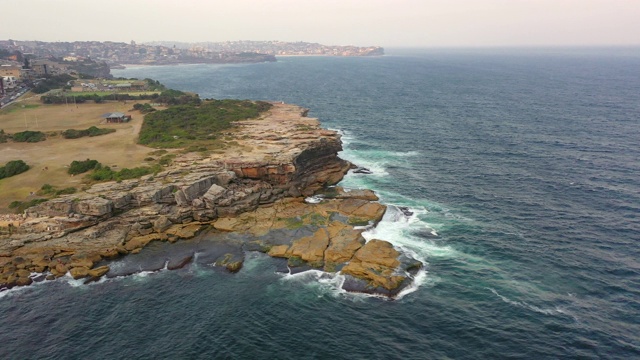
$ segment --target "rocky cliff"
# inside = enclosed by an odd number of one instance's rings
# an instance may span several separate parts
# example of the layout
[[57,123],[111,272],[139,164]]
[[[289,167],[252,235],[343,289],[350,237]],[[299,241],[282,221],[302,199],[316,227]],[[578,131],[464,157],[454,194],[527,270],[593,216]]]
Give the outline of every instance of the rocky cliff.
[[[0,289],[27,284],[44,277],[51,279],[65,275],[92,280],[110,272],[108,260],[139,251],[152,241],[174,241],[201,236],[215,237],[217,233],[230,232],[247,235],[246,241],[234,243],[236,247],[212,260],[211,265],[224,267],[236,272],[242,267],[243,251],[263,251],[274,257],[286,258],[291,271],[316,268],[331,272],[341,271],[347,278],[345,289],[393,296],[411,281],[413,270],[422,265],[398,251],[389,242],[376,240],[366,243],[356,225],[373,225],[381,219],[385,210],[371,191],[349,191],[328,187],[339,182],[352,165],[337,156],[341,148],[340,136],[336,132],[321,129],[318,120],[306,117],[307,110],[292,105],[275,104],[268,114],[258,119],[240,122],[225,136],[233,140],[232,145],[220,153],[205,156],[194,153],[181,155],[163,172],[138,179],[97,184],[82,193],[60,197],[27,209],[24,221],[10,237],[0,239]],[[304,197],[322,193],[322,202],[310,204],[305,202]],[[188,256],[178,261],[183,267],[191,261]]]

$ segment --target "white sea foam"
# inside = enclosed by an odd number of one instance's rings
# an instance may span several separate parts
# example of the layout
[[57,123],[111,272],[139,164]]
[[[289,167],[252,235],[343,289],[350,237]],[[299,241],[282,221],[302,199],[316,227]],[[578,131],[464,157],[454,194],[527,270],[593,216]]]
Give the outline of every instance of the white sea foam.
[[406,217],[398,210],[392,210],[386,212],[381,222],[375,227],[370,228],[361,235],[368,241],[372,239],[383,239],[407,251],[417,259],[426,264],[428,257],[455,257],[459,256],[456,250],[449,246],[438,243],[412,234],[413,230],[420,230],[427,229],[431,234],[435,233],[431,225],[423,221],[417,212],[410,217]]
[[317,204],[321,202],[322,202],[323,198],[324,197],[316,195],[314,196],[313,196],[305,198],[305,202],[311,204]]
[[[348,176],[355,177],[372,177],[376,178],[385,177],[390,175],[387,169],[388,165],[397,165],[398,161],[403,162],[402,158],[411,157],[419,155],[417,151],[400,152],[372,149],[362,150],[352,149],[350,145],[358,141],[347,131],[336,129],[332,129],[342,135],[343,151],[339,153],[340,157],[358,166],[370,170],[372,174],[361,174],[350,172]],[[351,182],[348,178],[344,181]]]
[[35,282],[28,286],[20,286],[14,287],[11,289],[0,291],[0,300],[7,298],[7,299],[26,291],[33,290],[34,287],[41,286],[49,281],[42,281],[40,282]]
[[[340,185],[346,188],[372,188],[380,198],[380,202],[388,205],[388,209],[383,218],[376,227],[368,226],[358,228],[365,229],[362,236],[368,241],[375,238],[388,241],[404,252],[427,265],[430,257],[447,258],[464,256],[450,246],[445,244],[439,239],[430,239],[418,234],[426,234],[435,237],[439,237],[439,230],[444,228],[444,223],[451,221],[446,219],[450,211],[443,206],[424,199],[410,198],[402,194],[378,188],[384,178],[390,175],[388,168],[406,165],[410,166],[411,157],[420,156],[418,151],[401,152],[380,150],[367,148],[363,150],[353,149],[359,142],[349,131],[335,130],[341,134],[345,150],[340,153],[340,157],[357,165],[371,170],[373,174],[347,174]],[[415,275],[413,284],[402,291],[396,298],[401,298],[416,291],[420,286],[438,280],[437,276],[433,276],[424,268]],[[405,212],[400,210],[406,206]],[[343,294],[343,290],[336,293]]]
[[414,277],[412,284],[401,291],[394,297],[398,300],[401,299],[407,295],[417,291],[419,287],[427,282],[427,270],[421,269]]
[[130,277],[138,281],[144,281],[150,275],[163,271],[163,269],[156,271],[141,271],[130,275]]
[[569,314],[563,309],[557,306],[553,308],[546,308],[548,309],[537,307],[539,306],[532,305],[524,301],[520,301],[512,300],[504,296],[499,293],[493,288],[487,287],[488,291],[489,290],[498,297],[504,302],[511,305],[522,308],[539,313],[547,315],[559,315],[557,314],[563,315],[574,316]]
[[[427,213],[426,209],[411,209],[413,215],[407,216],[394,206],[390,206],[382,220],[376,227],[368,226],[362,236],[368,241],[375,238],[387,240],[400,250],[427,265],[429,257],[456,257],[460,255],[450,246],[438,244],[430,240],[411,235],[411,230],[417,228],[426,228],[431,229],[428,224],[421,220],[419,215]],[[283,281],[296,281],[319,291],[319,293],[331,294],[332,296],[359,299],[370,297],[389,299],[385,296],[372,294],[351,293],[342,289],[345,277],[339,273],[335,274],[325,272],[318,270],[310,270],[295,274],[282,274]],[[398,294],[394,299],[400,299],[416,291],[423,285],[436,283],[438,278],[430,276],[425,266],[414,276],[413,283]]]
[[314,269],[294,274],[288,273],[282,275],[281,280],[288,282],[295,282],[318,291],[319,297],[323,294],[329,294],[333,296],[337,296],[347,292],[341,288],[345,279],[342,275],[334,273],[329,273],[319,270],[312,270]]
[[79,287],[83,285],[86,279],[75,279],[71,276],[70,272],[68,272],[63,276],[58,279],[58,280],[66,283],[72,287]]

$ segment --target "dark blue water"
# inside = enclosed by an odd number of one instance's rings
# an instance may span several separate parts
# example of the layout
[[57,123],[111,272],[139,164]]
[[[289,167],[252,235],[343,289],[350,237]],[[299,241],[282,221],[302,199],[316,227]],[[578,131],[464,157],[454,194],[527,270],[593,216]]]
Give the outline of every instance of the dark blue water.
[[408,206],[416,213],[410,220],[387,217],[370,237],[384,238],[413,253],[428,264],[415,289],[394,302],[338,291],[339,278],[324,278],[318,272],[286,277],[275,273],[273,259],[252,253],[240,274],[228,274],[204,267],[137,275],[86,286],[70,280],[51,282],[0,295],[0,358],[270,358],[473,359],[640,358],[640,49],[530,49],[524,50],[391,51],[391,55],[377,58],[280,58],[278,63],[235,66],[203,65],[135,68],[113,71],[116,76],[154,78],[173,88],[197,92],[204,98],[242,98],[284,101],[312,108],[310,115],[320,118],[324,126],[344,131],[345,150],[342,156],[375,172],[371,175],[349,175],[344,186],[373,188],[387,204]]

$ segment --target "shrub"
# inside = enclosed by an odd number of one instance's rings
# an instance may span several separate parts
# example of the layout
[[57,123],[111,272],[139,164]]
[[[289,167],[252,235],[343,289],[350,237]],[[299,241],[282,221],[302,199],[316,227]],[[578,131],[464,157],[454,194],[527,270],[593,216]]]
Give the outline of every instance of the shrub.
[[14,210],[14,211],[18,213],[22,212],[28,208],[39,204],[47,201],[47,199],[41,198],[36,198],[25,202],[19,201],[14,201],[9,204],[9,208]]
[[100,163],[96,160],[88,159],[84,161],[74,161],[71,163],[67,172],[72,175],[75,175],[89,171],[101,167]]
[[12,135],[12,137],[13,141],[20,142],[26,142],[31,143],[38,142],[46,140],[46,136],[43,132],[37,131],[30,131],[26,130],[28,131],[19,132]]
[[55,195],[57,196],[59,195],[72,194],[78,191],[77,190],[75,187],[69,187],[59,190],[55,191]]
[[159,149],[161,150],[156,150],[149,153],[149,155],[155,156],[159,156],[168,153],[168,151],[164,149]]
[[113,180],[113,179],[115,172],[110,169],[110,167],[106,166],[104,167],[100,167],[96,168],[94,172],[89,175],[89,179],[96,181],[106,181]]
[[174,154],[166,154],[161,157],[158,162],[161,165],[170,165],[173,161],[173,159],[177,156]]
[[128,168],[124,168],[117,172],[113,170],[107,166],[103,167],[99,167],[92,173],[88,175],[88,178],[94,181],[109,181],[114,180],[119,181],[141,177],[145,175],[156,173],[162,170],[159,165],[149,167],[138,167],[130,169]]
[[115,132],[115,129],[98,128],[92,125],[89,129],[81,130],[69,129],[62,132],[63,137],[67,139],[74,139],[87,136],[91,137],[103,135]]
[[52,194],[55,190],[55,188],[51,185],[47,183],[42,186],[39,192],[39,194],[45,195]]
[[137,103],[133,105],[133,109],[136,110],[140,111],[142,113],[147,113],[152,112],[157,110],[151,106],[151,105],[147,103],[143,104]]
[[69,139],[74,139],[79,138],[83,136],[81,130],[69,129],[67,130],[66,130],[61,133],[64,138]]
[[75,187],[70,187],[58,190],[53,186],[49,184],[44,184],[38,192],[38,195],[52,195],[56,196],[68,194],[72,194],[78,191]]
[[30,168],[24,161],[20,160],[9,161],[5,166],[0,167],[0,179],[10,177],[22,173],[26,171]]
[[59,75],[45,75],[45,80],[40,82],[36,87],[31,90],[37,94],[41,94],[49,91],[53,89],[62,88],[66,86],[67,82],[74,79],[73,77],[67,74],[63,74]]

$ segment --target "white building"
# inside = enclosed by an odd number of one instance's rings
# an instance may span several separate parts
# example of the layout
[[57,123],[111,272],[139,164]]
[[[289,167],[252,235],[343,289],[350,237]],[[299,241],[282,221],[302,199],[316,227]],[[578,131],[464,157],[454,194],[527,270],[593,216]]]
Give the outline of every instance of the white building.
[[6,89],[10,89],[15,88],[17,84],[17,80],[16,77],[12,76],[5,76],[3,77],[2,78],[3,87],[6,91]]

